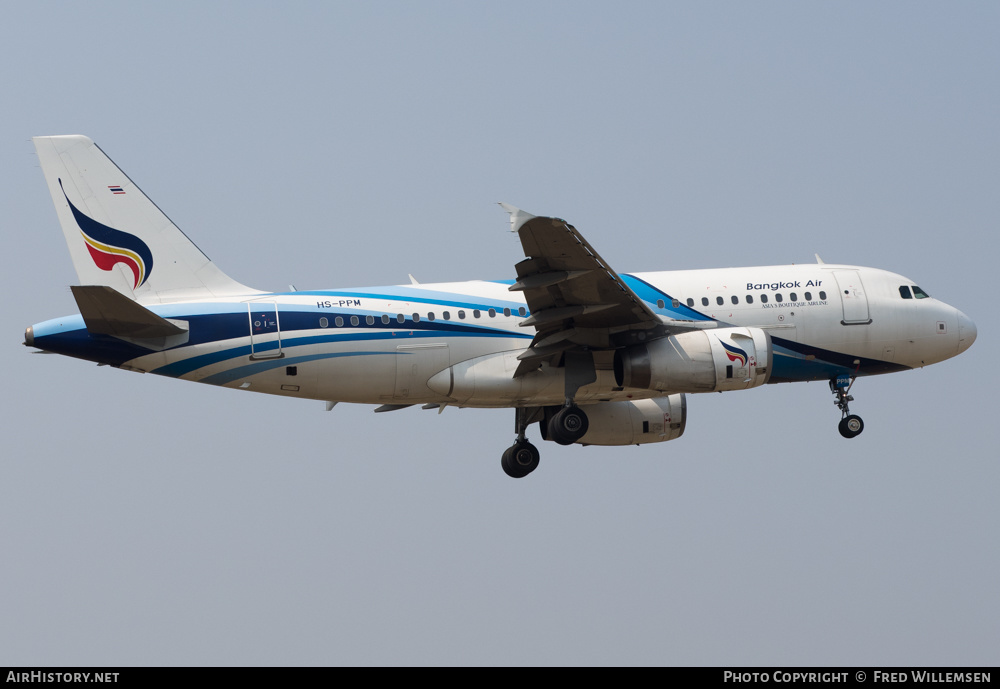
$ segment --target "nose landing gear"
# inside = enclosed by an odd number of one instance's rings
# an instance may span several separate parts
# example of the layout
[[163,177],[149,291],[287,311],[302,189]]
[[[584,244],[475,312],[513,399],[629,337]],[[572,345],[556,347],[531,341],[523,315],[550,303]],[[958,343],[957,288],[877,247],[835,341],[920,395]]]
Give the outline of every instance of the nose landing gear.
[[848,394],[856,379],[856,377],[844,375],[830,381],[830,390],[836,397],[835,403],[842,412],[842,419],[839,424],[838,429],[841,435],[846,438],[854,438],[864,430],[864,423],[860,416],[850,414],[849,402],[854,401],[853,397]]

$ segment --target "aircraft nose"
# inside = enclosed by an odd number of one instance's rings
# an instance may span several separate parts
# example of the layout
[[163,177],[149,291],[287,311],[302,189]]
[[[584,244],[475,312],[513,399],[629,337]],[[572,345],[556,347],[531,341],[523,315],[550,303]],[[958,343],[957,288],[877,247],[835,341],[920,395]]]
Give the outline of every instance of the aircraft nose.
[[959,353],[963,352],[971,346],[977,337],[977,329],[975,323],[967,316],[963,312],[958,312],[959,338],[958,349]]

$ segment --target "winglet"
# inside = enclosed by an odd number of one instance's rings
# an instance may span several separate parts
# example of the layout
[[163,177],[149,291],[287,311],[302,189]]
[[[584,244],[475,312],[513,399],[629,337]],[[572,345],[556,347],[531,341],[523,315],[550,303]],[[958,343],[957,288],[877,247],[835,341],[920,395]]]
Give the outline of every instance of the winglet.
[[510,204],[500,202],[499,204],[510,216],[511,231],[516,232],[525,224],[536,217]]
[[814,254],[818,265],[824,265],[824,262],[817,253],[815,254]]

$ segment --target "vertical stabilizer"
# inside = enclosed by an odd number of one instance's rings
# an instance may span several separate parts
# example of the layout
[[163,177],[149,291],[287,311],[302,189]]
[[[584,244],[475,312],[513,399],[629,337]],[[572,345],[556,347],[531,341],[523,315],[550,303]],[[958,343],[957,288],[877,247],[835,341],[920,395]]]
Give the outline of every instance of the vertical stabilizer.
[[220,270],[88,137],[77,135],[33,138],[34,143],[80,283],[84,285],[106,285],[141,302],[149,303],[252,294],[259,293],[233,280]]

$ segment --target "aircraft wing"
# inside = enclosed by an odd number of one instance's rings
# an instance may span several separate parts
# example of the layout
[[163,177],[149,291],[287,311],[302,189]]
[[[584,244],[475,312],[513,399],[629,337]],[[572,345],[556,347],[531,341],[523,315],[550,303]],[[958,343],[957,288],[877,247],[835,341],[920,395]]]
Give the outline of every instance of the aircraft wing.
[[542,361],[551,361],[565,352],[576,348],[605,349],[613,347],[613,336],[628,331],[645,331],[662,326],[662,320],[636,295],[572,225],[559,218],[534,216],[503,202],[501,206],[510,214],[511,229],[519,235],[526,259],[516,264],[517,281],[508,289],[523,292],[531,314],[521,325],[536,328],[536,335],[529,349],[523,353],[515,377],[535,370]]

